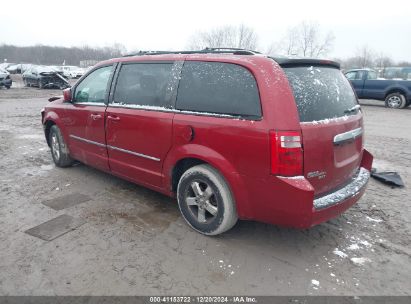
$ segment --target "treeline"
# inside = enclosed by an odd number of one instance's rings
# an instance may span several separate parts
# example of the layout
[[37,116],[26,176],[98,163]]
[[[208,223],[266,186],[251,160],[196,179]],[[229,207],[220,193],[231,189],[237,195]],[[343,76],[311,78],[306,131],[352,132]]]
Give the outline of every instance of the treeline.
[[103,47],[99,48],[87,46],[77,47],[70,47],[48,46],[43,45],[27,46],[22,47],[18,46],[4,44],[0,44],[0,64],[6,60],[11,63],[28,63],[50,65],[61,65],[64,63],[67,65],[79,65],[80,61],[87,60],[95,60],[99,61],[111,58],[122,56],[126,51],[125,47],[120,44],[115,44],[111,46]]

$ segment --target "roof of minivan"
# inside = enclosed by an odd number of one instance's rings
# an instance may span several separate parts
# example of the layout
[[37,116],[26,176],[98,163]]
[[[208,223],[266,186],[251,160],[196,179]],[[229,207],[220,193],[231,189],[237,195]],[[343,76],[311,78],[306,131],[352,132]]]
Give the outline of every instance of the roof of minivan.
[[308,58],[288,57],[274,57],[260,54],[250,55],[223,53],[194,53],[186,54],[166,53],[164,54],[151,54],[128,56],[110,59],[99,63],[98,65],[103,64],[118,62],[143,61],[164,61],[187,60],[205,60],[216,61],[220,60],[224,61],[228,59],[232,61],[247,63],[256,59],[271,59],[278,63],[280,66],[287,67],[303,65],[322,65],[331,66],[340,69],[340,63],[330,60]]
[[192,54],[161,54],[149,55],[151,54],[144,55],[128,56],[110,59],[105,61],[100,62],[98,65],[101,65],[118,62],[144,61],[161,61],[194,60],[227,61],[233,61],[246,63],[250,63],[250,61],[260,60],[262,59],[267,61],[268,57],[264,55],[241,55],[225,53],[218,53],[214,54],[208,53],[200,54],[202,53],[194,53]]

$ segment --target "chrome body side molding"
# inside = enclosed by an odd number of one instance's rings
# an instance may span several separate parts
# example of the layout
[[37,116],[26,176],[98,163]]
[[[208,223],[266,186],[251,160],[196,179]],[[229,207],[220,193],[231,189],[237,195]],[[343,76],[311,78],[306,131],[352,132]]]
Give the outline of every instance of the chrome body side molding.
[[106,148],[130,154],[135,156],[144,158],[149,159],[155,161],[160,161],[160,159],[155,157],[132,151],[113,146],[104,144],[90,140],[74,135],[71,134],[70,137],[77,140],[88,143],[89,144],[97,145],[97,146]]

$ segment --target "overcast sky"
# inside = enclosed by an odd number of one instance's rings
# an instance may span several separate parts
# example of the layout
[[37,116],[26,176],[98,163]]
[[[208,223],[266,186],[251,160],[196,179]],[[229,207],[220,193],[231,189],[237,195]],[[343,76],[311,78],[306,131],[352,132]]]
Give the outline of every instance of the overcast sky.
[[258,35],[260,49],[265,50],[272,42],[279,41],[285,34],[287,29],[305,20],[317,22],[324,32],[332,31],[336,38],[334,48],[329,57],[345,58],[353,55],[359,47],[365,45],[378,52],[382,52],[398,60],[411,60],[411,0],[372,1],[368,0],[315,0],[301,1],[291,0],[275,1],[243,0],[231,1],[222,0],[192,1],[167,1],[159,0],[133,1],[119,0],[103,1],[69,0],[65,1],[53,0],[34,1],[20,0],[10,0],[1,2],[0,13],[0,43],[20,45],[42,44],[46,45],[77,46],[87,44],[93,46],[103,46],[118,43],[124,44],[128,50],[185,49],[188,39],[193,33],[219,26],[244,24],[255,29]]

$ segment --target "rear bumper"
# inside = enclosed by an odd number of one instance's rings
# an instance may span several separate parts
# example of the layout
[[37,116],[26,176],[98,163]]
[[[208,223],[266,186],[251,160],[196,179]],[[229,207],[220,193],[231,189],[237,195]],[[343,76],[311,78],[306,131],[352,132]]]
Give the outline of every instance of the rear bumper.
[[370,176],[373,157],[368,151],[364,150],[362,160],[358,172],[347,185],[323,196],[314,198],[314,189],[307,179],[283,178],[273,177],[268,180],[262,181],[246,181],[250,184],[254,184],[252,188],[257,187],[259,192],[253,190],[249,197],[256,198],[244,215],[239,218],[251,219],[272,224],[297,228],[308,228],[317,225],[330,219],[338,216],[358,201],[363,195]]
[[315,199],[313,204],[316,211],[330,207],[341,203],[352,197],[357,196],[366,185],[370,177],[370,171],[362,167],[358,171],[358,172],[347,185],[340,189],[331,193]]

